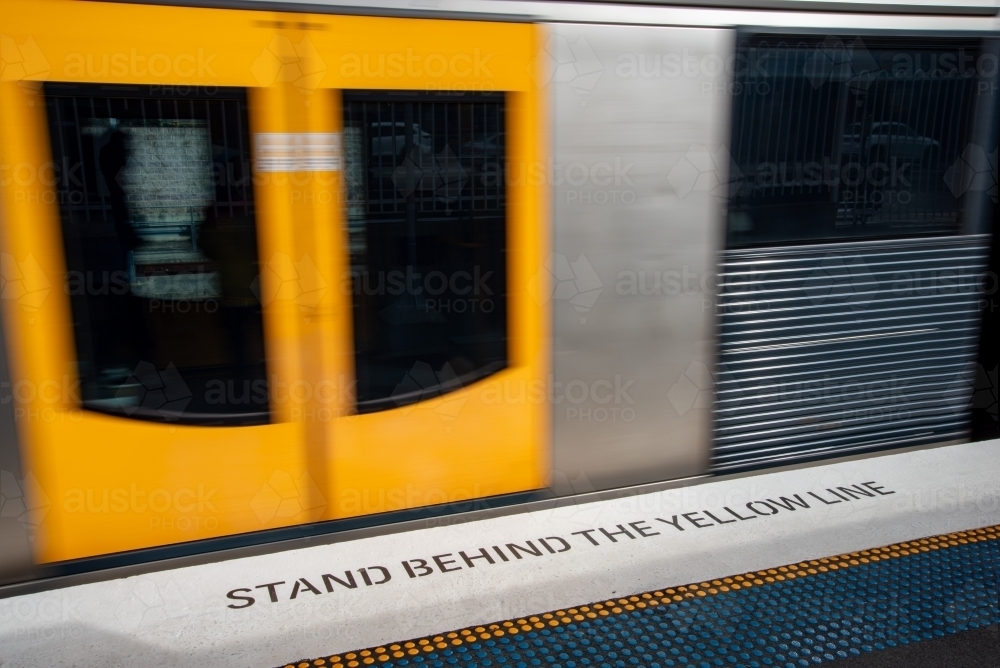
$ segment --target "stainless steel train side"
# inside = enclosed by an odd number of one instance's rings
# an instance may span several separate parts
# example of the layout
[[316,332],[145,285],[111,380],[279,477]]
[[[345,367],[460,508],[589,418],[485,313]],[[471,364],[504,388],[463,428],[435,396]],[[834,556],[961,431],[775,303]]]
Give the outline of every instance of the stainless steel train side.
[[[994,18],[942,20],[919,17],[720,12],[713,15],[678,9],[676,17],[753,22],[743,29],[551,23],[553,61],[555,258],[562,270],[554,302],[554,490],[565,494],[857,454],[884,448],[949,443],[968,439],[981,309],[979,277],[986,268],[995,204],[980,186],[957,185],[965,155],[996,146],[995,53]],[[840,184],[823,193],[790,177],[770,191],[760,186],[769,166],[779,170],[823,160],[878,175],[880,166],[913,176],[903,205],[886,186]],[[983,66],[962,75],[963,83],[927,83],[942,74],[887,69],[901,58],[936,58],[969,47]],[[852,122],[868,132],[890,134],[891,154],[849,155],[840,138]],[[902,133],[921,135],[897,120],[904,117],[942,140],[926,138],[928,158],[901,154]],[[764,231],[775,210],[792,211],[798,231],[770,240]],[[757,204],[758,238],[741,239],[743,191]],[[846,111],[842,119],[809,107],[824,92]],[[774,115],[745,120],[759,87]],[[841,48],[838,74],[805,70]],[[775,35],[762,47],[747,40],[758,33]],[[734,127],[730,112],[743,106],[743,126]],[[753,156],[741,155],[733,143],[752,144]],[[628,388],[628,393],[594,392],[601,387]],[[773,131],[791,138],[758,138]],[[879,204],[858,204],[874,194]]]
[[[726,144],[728,129],[733,33],[729,30],[702,28],[552,24],[550,50],[556,63],[553,88],[555,272],[553,421],[555,489],[562,494],[660,481],[701,474],[708,469],[712,441],[711,398],[715,319],[712,307],[714,272],[725,215]],[[559,291],[571,281],[576,290]]]

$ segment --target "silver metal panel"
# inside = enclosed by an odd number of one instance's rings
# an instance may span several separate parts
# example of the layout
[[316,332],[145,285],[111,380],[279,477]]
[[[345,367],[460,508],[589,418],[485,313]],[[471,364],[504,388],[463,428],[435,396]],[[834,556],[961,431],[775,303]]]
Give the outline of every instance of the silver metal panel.
[[553,395],[554,463],[553,487],[561,495],[700,474],[708,468],[711,433],[711,369],[714,363],[712,295],[714,260],[720,243],[728,156],[729,77],[725,66],[736,40],[728,30],[653,27],[557,25],[551,27],[554,163],[551,168],[555,234],[554,255],[548,268],[553,275],[554,369]]
[[787,463],[818,455],[843,454],[879,448],[940,442],[968,437],[974,365],[979,339],[981,279],[989,254],[989,234],[886,242],[862,242],[726,251],[722,276],[720,354],[714,471]]
[[32,523],[38,519],[37,513],[28,514],[34,502],[27,497],[31,480],[25,481],[21,464],[14,414],[14,395],[8,363],[7,349],[2,323],[0,323],[0,584],[17,581],[28,577],[33,566],[30,534]]

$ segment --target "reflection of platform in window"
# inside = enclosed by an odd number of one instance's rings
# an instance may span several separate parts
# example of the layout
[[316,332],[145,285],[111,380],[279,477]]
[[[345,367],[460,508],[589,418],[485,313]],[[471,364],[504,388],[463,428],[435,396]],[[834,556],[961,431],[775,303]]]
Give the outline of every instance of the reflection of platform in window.
[[487,95],[422,95],[358,91],[347,96],[344,107],[345,164],[353,304],[357,411],[361,413],[395,409],[458,389],[507,367],[506,223],[505,170],[505,110],[503,97]]
[[129,160],[120,177],[126,196],[132,224],[143,244],[133,252],[130,270],[133,294],[142,298],[168,300],[201,300],[219,297],[218,277],[208,266],[198,246],[199,227],[204,221],[206,208],[214,199],[212,179],[211,145],[208,128],[203,121],[182,121],[124,125],[119,129],[126,135],[129,149]]

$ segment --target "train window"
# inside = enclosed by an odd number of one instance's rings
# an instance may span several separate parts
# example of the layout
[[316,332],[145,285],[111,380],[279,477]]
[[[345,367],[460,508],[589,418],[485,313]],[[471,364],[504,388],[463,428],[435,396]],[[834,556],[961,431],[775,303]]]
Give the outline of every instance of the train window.
[[507,366],[505,135],[504,97],[481,95],[415,95],[358,92],[345,95],[345,144],[357,386],[357,411],[370,412],[408,404],[448,392]]
[[168,91],[161,87],[46,84],[45,93],[58,188],[67,271],[66,288],[70,297],[83,407],[140,419],[199,424],[251,424],[269,421],[261,307],[255,291],[258,265],[246,98],[242,89]]
[[967,164],[978,146],[982,163],[988,159],[974,127],[985,97],[979,93],[996,72],[996,59],[985,53],[982,40],[966,39],[762,34],[739,39],[735,77],[728,247],[871,238],[892,238],[959,233],[972,171]]

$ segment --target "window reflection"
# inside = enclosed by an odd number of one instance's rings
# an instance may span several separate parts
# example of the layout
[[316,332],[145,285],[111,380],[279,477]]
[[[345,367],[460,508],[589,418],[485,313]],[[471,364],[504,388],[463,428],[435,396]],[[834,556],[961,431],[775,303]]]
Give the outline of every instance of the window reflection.
[[358,412],[366,412],[402,406],[450,391],[507,366],[506,306],[506,213],[503,97],[465,94],[416,97],[411,94],[353,93],[345,99],[345,140],[349,238],[352,277]]
[[146,419],[215,424],[267,422],[268,410],[261,308],[253,290],[258,266],[245,96],[241,90],[176,94],[148,87],[121,87],[49,84],[46,91],[54,157],[59,173],[59,196],[82,399],[85,408]]
[[907,237],[958,233],[970,186],[964,157],[974,143],[983,142],[973,123],[985,99],[978,93],[995,78],[996,60],[983,60],[983,43],[977,39],[962,39],[771,35],[751,35],[738,45],[733,128],[728,243],[730,247],[822,240]]

